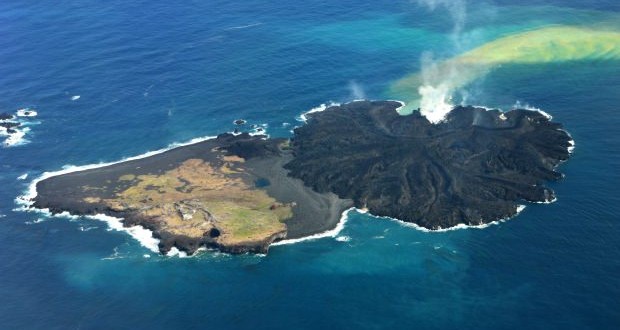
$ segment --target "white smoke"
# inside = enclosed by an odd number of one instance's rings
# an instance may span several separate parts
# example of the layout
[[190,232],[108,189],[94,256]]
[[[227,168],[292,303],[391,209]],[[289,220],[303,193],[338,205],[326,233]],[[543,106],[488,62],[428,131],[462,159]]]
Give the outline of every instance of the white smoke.
[[418,88],[418,92],[420,95],[420,111],[431,123],[439,123],[453,107],[452,100],[452,87],[451,82],[457,73],[457,70],[452,66],[448,66],[447,70],[443,67],[439,66],[437,61],[433,60],[433,55],[429,52],[424,52],[421,57],[422,77],[423,85]]
[[437,8],[442,7],[446,9],[453,21],[453,27],[452,32],[450,36],[453,40],[453,44],[460,46],[460,37],[465,26],[467,15],[466,4],[466,0],[415,0],[419,6],[423,6],[427,8],[431,11],[435,11]]
[[366,95],[362,86],[355,81],[351,80],[348,87],[350,92],[350,95],[351,99],[356,100],[364,100],[366,99]]
[[[430,122],[437,123],[444,119],[446,114],[453,108],[452,99],[452,93],[455,87],[451,84],[459,74],[459,69],[454,62],[440,69],[433,57],[433,54],[429,52],[424,52],[421,58],[422,84],[418,90],[420,97],[420,111]],[[466,23],[467,13],[465,0],[416,0],[418,5],[423,6],[432,11],[443,8],[447,11],[453,21],[453,27],[450,36],[453,46],[456,51],[460,51],[462,47],[462,40],[461,36]]]

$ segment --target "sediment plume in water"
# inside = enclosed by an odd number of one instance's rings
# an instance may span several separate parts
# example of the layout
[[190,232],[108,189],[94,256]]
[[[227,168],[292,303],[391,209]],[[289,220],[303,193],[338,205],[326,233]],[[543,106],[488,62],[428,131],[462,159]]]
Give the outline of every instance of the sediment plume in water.
[[440,122],[452,108],[451,96],[456,91],[502,65],[517,64],[521,65],[578,61],[620,60],[620,32],[612,29],[593,28],[572,26],[552,26],[519,33],[500,38],[441,62],[433,62],[427,65],[423,64],[422,72],[413,73],[395,82],[390,88],[390,96],[407,101],[407,106],[400,110],[401,114],[406,114],[419,108],[423,114],[432,122]]

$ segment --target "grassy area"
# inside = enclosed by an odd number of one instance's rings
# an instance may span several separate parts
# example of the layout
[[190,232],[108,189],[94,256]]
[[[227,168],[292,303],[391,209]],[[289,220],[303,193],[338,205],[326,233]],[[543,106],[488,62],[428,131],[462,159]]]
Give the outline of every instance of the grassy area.
[[[117,193],[114,198],[104,200],[110,207],[117,210],[138,212],[141,216],[157,218],[160,222],[161,229],[176,235],[182,235],[192,237],[201,237],[214,228],[219,229],[220,235],[217,239],[220,244],[231,245],[263,240],[286,230],[285,220],[292,216],[291,205],[282,204],[263,191],[245,183],[241,166],[244,160],[240,158],[222,157],[221,165],[217,167],[198,159],[191,159],[184,162],[179,166],[161,174],[141,175],[124,174],[117,179],[119,184],[133,183],[129,187]],[[85,202],[94,202],[99,200],[93,197],[86,197]]]

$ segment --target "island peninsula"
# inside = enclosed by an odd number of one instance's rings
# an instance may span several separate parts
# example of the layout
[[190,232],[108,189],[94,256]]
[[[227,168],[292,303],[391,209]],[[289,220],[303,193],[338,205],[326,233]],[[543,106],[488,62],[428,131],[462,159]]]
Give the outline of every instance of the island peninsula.
[[53,176],[38,182],[31,206],[55,213],[68,212],[75,215],[101,214],[121,218],[124,226],[140,225],[150,230],[159,241],[159,252],[166,253],[173,248],[192,254],[201,247],[212,248],[231,253],[266,253],[272,242],[317,234],[334,228],[345,210],[353,206],[379,216],[388,216],[433,230],[461,225],[479,225],[514,216],[522,202],[549,202],[555,199],[554,192],[543,184],[563,177],[555,168],[561,162],[568,159],[572,140],[559,123],[553,123],[545,113],[526,110],[499,111],[473,107],[456,107],[441,123],[433,124],[417,112],[402,117],[396,110],[402,104],[392,101],[356,101],[306,115],[308,123],[295,129],[292,139],[275,138],[259,135],[224,133],[213,139],[172,149],[156,155],[97,168]]

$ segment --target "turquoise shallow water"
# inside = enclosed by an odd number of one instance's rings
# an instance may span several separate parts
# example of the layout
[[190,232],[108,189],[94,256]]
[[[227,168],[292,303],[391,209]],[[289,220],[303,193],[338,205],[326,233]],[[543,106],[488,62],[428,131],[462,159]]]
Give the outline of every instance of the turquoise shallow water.
[[[49,219],[33,213],[15,212],[14,198],[22,193],[32,178],[67,164],[79,165],[116,160],[194,138],[233,129],[232,120],[243,117],[251,123],[266,124],[271,135],[287,136],[300,113],[327,101],[344,102],[362,94],[371,99],[389,98],[390,83],[419,69],[422,52],[433,51],[439,58],[456,55],[450,35],[453,21],[443,8],[431,13],[415,3],[378,1],[328,3],[313,1],[267,4],[255,1],[195,3],[191,5],[111,2],[106,3],[69,1],[54,5],[36,2],[10,1],[0,3],[0,112],[30,106],[39,110],[38,124],[32,125],[28,144],[0,149],[0,241],[4,242],[0,254],[0,323],[2,328],[321,328],[535,328],[614,329],[620,327],[620,199],[616,193],[620,180],[620,114],[620,61],[600,60],[532,65],[504,65],[466,87],[473,103],[508,108],[518,101],[544,109],[565,125],[578,144],[572,159],[560,167],[567,178],[552,185],[560,199],[551,205],[530,205],[515,219],[483,229],[428,233],[353,212],[338,240],[330,238],[272,248],[268,256],[231,256],[208,252],[188,259],[158,257],[124,233],[106,230],[105,223],[84,219]],[[462,48],[470,49],[512,32],[553,24],[590,24],[613,20],[620,8],[616,2],[529,1],[498,1],[494,3],[468,4]],[[27,173],[26,181],[16,178]]]

